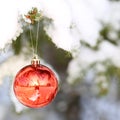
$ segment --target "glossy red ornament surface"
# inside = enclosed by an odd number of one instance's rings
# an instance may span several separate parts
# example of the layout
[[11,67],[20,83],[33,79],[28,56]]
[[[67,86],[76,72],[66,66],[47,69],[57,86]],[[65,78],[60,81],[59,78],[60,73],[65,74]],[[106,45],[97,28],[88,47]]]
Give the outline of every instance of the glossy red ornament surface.
[[26,106],[33,108],[37,108],[42,107],[48,104],[53,100],[57,93],[58,87],[58,82],[56,77],[54,73],[47,67],[43,65],[39,64],[36,65],[32,64],[33,65],[29,65],[21,69],[18,73],[15,78],[14,84],[13,86],[14,92],[17,98],[20,102]]

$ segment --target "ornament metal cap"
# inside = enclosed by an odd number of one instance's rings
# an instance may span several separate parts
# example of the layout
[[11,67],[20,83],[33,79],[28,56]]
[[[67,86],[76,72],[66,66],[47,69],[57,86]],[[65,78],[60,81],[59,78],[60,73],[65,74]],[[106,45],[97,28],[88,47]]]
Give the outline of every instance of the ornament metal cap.
[[38,55],[34,55],[34,56],[31,61],[31,64],[35,66],[39,65],[40,63],[40,58],[39,60]]

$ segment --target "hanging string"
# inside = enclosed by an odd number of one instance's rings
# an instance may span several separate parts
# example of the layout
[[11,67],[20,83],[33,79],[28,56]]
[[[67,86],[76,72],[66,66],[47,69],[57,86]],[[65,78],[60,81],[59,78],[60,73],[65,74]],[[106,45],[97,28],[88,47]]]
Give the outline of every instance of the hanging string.
[[39,31],[39,22],[38,20],[37,28],[37,32],[36,37],[35,44],[33,43],[32,32],[30,24],[29,25],[30,34],[30,38],[32,50],[33,56],[36,56],[38,53],[37,48],[38,50],[38,45]]
[[37,8],[31,8],[33,9],[29,11],[27,15],[24,16],[31,21],[31,24],[35,24],[33,23],[38,22],[37,27],[37,31],[35,41],[35,45],[33,40],[32,37],[32,31],[29,23],[30,35],[30,36],[32,48],[33,55],[34,57],[37,56],[38,52],[37,54],[38,44],[39,30],[39,22],[42,17],[41,13],[39,12]]
[[30,37],[31,44],[33,56],[34,56],[35,52],[33,42],[32,36],[32,32],[30,24],[29,25]]
[[36,52],[38,52],[37,48],[38,50],[38,43],[39,31],[39,22],[38,20],[37,29],[36,39],[35,52],[36,56],[38,53]]

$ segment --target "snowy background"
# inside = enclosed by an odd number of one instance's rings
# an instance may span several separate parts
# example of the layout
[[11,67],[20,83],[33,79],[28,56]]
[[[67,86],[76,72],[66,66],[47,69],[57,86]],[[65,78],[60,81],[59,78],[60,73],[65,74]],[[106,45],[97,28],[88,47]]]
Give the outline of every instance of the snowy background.
[[[88,120],[120,120],[120,61],[120,0],[54,0],[50,1],[46,0],[42,1],[38,0],[11,0],[9,1],[5,0],[0,3],[0,13],[1,17],[0,22],[0,69],[0,120],[41,120]],[[24,106],[19,103],[14,95],[13,91],[12,86],[16,73],[24,66],[30,64],[32,56],[32,52],[30,42],[29,26],[25,23],[26,19],[24,17],[32,7],[36,7],[42,12],[44,19],[40,23],[39,39],[38,50],[41,61],[41,63],[49,66],[56,72],[59,77],[60,85],[60,89],[54,101],[49,105],[43,108],[37,109],[31,109]],[[32,28],[32,34],[33,38],[36,37],[36,31],[37,25],[35,24]]]

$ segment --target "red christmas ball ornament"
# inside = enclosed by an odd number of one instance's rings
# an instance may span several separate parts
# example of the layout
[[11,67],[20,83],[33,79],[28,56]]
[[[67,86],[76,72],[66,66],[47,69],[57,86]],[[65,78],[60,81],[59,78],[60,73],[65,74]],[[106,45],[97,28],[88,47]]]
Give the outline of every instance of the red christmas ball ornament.
[[23,105],[33,108],[37,108],[45,106],[51,102],[53,100],[57,93],[58,87],[58,82],[56,77],[54,73],[49,68],[45,66],[40,64],[39,60],[36,58],[34,58],[31,63],[31,65],[26,66],[21,69],[17,74],[15,78],[15,80],[13,86],[14,92],[17,98]]

